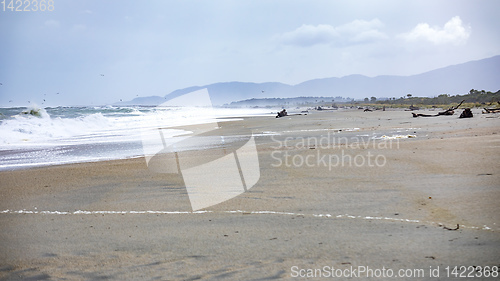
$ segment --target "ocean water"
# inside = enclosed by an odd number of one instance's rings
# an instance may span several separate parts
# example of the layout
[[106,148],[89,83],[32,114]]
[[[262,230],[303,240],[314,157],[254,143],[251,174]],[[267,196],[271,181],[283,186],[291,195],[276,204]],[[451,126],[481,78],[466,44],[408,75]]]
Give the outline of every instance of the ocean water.
[[[209,123],[233,120],[238,120],[237,117],[267,115],[271,114],[268,109],[203,108],[187,107],[119,107],[113,106],[91,107],[56,107],[40,108],[35,106],[30,108],[23,107],[5,108],[0,108],[0,170],[9,170],[39,166],[131,158],[144,156],[144,149],[143,145],[151,136],[147,134],[156,128],[164,128],[187,125]],[[166,139],[181,135],[187,135],[192,132],[176,129],[164,129],[163,135]]]

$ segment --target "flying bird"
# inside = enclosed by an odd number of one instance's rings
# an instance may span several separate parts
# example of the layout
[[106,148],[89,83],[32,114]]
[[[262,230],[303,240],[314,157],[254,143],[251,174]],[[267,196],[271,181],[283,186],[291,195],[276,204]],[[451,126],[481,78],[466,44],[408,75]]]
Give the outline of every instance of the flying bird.
[[104,76],[104,74],[100,74],[100,76]]

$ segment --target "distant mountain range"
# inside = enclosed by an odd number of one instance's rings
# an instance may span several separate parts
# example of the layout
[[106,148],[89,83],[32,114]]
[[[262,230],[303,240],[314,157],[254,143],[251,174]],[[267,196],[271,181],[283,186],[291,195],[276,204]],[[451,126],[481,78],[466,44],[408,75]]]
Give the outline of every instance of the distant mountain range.
[[139,97],[127,102],[120,102],[119,105],[158,105],[165,101],[199,89],[208,88],[213,105],[224,105],[232,102],[256,98],[283,98],[316,96],[335,97],[340,97],[359,99],[374,97],[402,97],[410,93],[414,96],[421,96],[425,97],[434,96],[445,93],[450,94],[463,94],[472,89],[491,91],[496,91],[500,89],[500,55],[489,58],[446,67],[416,75],[406,76],[391,76],[387,75],[372,77],[360,75],[351,75],[339,78],[314,79],[295,85],[289,85],[277,82],[258,83],[238,82],[225,82],[176,90],[163,97],[157,96]]

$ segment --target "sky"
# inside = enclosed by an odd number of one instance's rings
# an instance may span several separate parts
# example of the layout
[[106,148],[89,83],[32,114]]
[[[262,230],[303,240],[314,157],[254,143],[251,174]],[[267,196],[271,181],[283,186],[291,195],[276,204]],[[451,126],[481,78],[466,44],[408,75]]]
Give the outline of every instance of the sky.
[[0,106],[26,106],[34,103],[45,106],[70,105],[100,105],[129,100],[139,96],[163,96],[177,89],[231,81],[254,82],[280,82],[293,85],[312,79],[360,74],[372,77],[380,75],[412,75],[451,65],[492,57],[500,54],[500,27],[497,14],[500,9],[500,1],[494,0],[463,1],[459,0],[378,1],[340,0],[243,0],[233,1],[211,0],[156,1],[94,0],[50,0],[53,11],[10,11],[7,0],[5,8],[0,5]]

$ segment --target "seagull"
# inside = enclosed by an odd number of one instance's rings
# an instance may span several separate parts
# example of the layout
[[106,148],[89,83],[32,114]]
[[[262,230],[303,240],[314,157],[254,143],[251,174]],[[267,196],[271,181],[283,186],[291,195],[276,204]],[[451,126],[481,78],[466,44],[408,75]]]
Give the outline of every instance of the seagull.
[[104,76],[104,74],[100,74],[100,76]]

